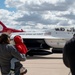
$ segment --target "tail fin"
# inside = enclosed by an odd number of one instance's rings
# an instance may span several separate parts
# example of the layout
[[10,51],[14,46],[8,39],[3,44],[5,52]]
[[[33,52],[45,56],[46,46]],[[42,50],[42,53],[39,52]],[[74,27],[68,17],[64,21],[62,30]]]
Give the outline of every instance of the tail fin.
[[6,27],[0,20],[0,32],[25,32],[23,30],[19,30],[11,28]]
[[0,27],[1,25],[2,27],[4,28],[2,29],[7,28],[0,20]]

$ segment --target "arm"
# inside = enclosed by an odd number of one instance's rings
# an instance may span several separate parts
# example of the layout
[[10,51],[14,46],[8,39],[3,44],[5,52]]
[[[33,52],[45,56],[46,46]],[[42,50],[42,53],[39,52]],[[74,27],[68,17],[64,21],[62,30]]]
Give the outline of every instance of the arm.
[[16,46],[11,45],[10,48],[12,56],[16,58],[21,61],[25,61],[26,59],[25,54],[20,54],[15,47]]

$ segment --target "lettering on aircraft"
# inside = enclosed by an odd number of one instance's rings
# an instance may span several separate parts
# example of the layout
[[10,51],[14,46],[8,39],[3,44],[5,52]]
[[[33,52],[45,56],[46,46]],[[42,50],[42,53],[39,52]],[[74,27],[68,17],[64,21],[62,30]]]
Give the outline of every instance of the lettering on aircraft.
[[43,35],[43,33],[25,33],[23,34],[18,34],[21,35]]

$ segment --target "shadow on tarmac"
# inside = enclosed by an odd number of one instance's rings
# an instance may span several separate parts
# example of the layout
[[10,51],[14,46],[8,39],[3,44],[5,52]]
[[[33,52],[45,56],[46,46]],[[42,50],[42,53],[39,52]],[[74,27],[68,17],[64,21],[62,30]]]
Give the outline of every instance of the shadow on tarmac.
[[51,52],[44,50],[31,50],[26,54],[30,56],[39,55],[46,55],[53,54]]
[[31,58],[31,60],[36,59],[62,59],[62,57],[53,57],[55,56],[51,57],[47,57],[43,56],[45,57],[41,56],[37,56],[35,55],[31,57],[29,56],[26,58],[30,60]]

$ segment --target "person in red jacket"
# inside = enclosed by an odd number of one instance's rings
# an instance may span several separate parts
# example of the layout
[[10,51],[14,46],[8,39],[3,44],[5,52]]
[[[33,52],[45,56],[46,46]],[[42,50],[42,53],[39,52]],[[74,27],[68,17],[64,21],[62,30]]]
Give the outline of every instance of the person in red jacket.
[[14,37],[15,46],[20,53],[25,54],[28,52],[26,45],[23,43],[23,38],[22,40],[21,36],[18,35]]
[[[17,35],[14,37],[14,41],[15,45],[14,45],[21,54],[25,54],[25,56],[28,51],[26,46],[23,42],[23,38],[22,40],[21,36]],[[16,62],[20,62],[20,61],[14,58],[11,60],[11,70],[15,71],[14,70],[15,68],[15,64]],[[21,75],[22,75],[27,72],[27,69],[23,67],[20,69],[20,71]]]

